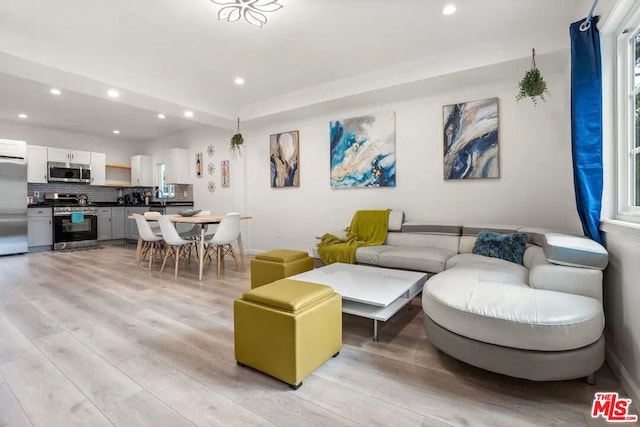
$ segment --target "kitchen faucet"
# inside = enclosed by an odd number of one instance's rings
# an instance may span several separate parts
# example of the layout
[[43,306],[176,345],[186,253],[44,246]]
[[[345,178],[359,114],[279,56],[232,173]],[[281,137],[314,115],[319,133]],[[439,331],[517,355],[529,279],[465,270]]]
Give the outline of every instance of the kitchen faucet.
[[166,199],[164,198],[164,194],[162,190],[163,189],[157,188],[154,194],[154,197],[161,199],[161,204],[164,205],[166,204]]

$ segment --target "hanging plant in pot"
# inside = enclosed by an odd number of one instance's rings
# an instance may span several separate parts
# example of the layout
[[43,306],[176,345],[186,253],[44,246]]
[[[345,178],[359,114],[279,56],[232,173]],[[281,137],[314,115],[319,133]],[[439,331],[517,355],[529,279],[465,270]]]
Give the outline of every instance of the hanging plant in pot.
[[233,154],[241,154],[241,147],[244,142],[244,139],[242,134],[240,131],[240,120],[238,117],[236,133],[233,135],[230,141],[231,146],[231,150]]
[[537,67],[535,61],[535,49],[532,49],[532,62],[531,69],[526,72],[525,75],[519,83],[519,91],[515,99],[519,101],[526,98],[530,98],[535,105],[537,105],[537,98],[539,98],[546,102],[545,95],[549,95],[547,84],[542,76],[540,71]]

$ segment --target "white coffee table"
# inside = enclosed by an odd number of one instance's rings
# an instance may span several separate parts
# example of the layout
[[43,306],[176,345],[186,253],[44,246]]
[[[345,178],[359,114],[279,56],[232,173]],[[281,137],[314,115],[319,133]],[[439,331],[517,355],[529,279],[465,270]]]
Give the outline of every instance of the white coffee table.
[[352,264],[336,263],[289,277],[288,279],[299,280],[331,286],[334,290],[343,297],[342,312],[374,320],[374,341],[378,341],[378,321],[386,321],[411,301],[411,299],[421,292],[427,277],[425,273]]

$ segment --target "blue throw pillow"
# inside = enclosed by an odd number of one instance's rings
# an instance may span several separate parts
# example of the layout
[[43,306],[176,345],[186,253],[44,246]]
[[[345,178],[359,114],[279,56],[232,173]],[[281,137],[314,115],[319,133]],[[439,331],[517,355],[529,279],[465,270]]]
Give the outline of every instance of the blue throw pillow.
[[523,265],[523,258],[527,243],[527,235],[523,233],[502,234],[483,230],[479,232],[472,253],[497,258]]

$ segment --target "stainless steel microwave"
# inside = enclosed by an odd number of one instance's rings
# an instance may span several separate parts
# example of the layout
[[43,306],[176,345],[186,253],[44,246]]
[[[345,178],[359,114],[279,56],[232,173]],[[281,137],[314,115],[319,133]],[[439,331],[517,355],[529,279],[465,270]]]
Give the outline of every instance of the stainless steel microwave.
[[83,183],[91,183],[91,165],[85,165],[66,163],[48,162],[48,182],[60,182]]

